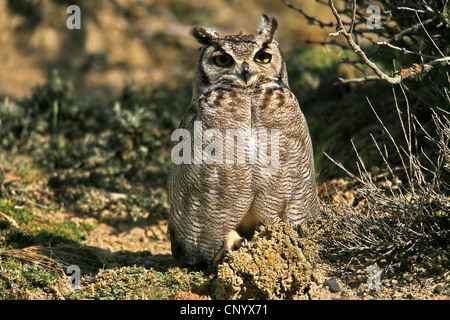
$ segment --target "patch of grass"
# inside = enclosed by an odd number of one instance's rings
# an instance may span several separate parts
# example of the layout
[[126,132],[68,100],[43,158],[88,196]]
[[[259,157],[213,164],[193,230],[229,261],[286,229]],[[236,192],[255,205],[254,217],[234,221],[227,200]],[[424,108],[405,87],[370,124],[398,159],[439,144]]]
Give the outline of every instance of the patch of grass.
[[66,241],[78,243],[85,239],[87,233],[95,229],[95,226],[91,224],[83,222],[76,222],[68,219],[63,222],[53,222],[47,225],[46,228],[48,233],[61,237]]
[[15,259],[5,258],[0,256],[0,300],[31,299],[45,299],[58,294],[55,288],[61,276],[61,272],[50,269],[43,266],[38,262],[23,262]]
[[96,228],[92,225],[84,222],[76,222],[68,219],[62,222],[58,222],[41,219],[36,217],[33,212],[32,207],[10,199],[0,199],[0,211],[11,218],[17,223],[18,227],[14,228],[7,227],[0,230],[0,247],[7,247],[12,245],[17,248],[38,244],[52,243],[54,245],[58,243],[78,243],[85,239],[86,233]]
[[98,274],[83,276],[80,283],[81,288],[70,292],[67,296],[68,299],[84,299],[107,300],[161,300],[168,299],[181,292],[188,292],[205,290],[209,285],[209,279],[204,276],[202,272],[189,272],[185,269],[176,268],[170,269],[166,272],[160,272],[153,269],[147,269],[143,267],[131,266],[133,267],[126,267],[103,270],[99,270]]

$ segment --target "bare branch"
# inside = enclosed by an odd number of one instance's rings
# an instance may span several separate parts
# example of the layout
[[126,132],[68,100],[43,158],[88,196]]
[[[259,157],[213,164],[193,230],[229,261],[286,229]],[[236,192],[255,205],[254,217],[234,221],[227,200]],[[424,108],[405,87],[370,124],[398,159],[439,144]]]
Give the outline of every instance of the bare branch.
[[412,11],[418,13],[416,12],[422,13],[426,13],[426,11],[418,9],[415,9],[407,7],[397,7],[398,10],[403,10]]
[[388,135],[393,145],[394,146],[401,161],[407,178],[409,184],[411,188],[412,193],[414,194],[414,186],[412,182],[412,180],[409,173],[408,172],[407,167],[401,153],[397,144],[395,140],[388,130],[379,116],[373,107],[369,99],[366,97],[367,102],[368,100],[369,105],[371,108],[377,119],[380,123],[385,131]]
[[[412,16],[417,15],[417,20],[412,23],[411,26],[400,31],[395,28],[388,26],[389,17],[387,18],[384,29],[377,30],[364,28],[366,18],[357,8],[357,2],[353,0],[349,2],[349,6],[340,11],[338,11],[333,0],[328,0],[328,4],[337,22],[338,23],[325,23],[307,14],[303,9],[295,7],[286,0],[282,0],[288,7],[298,12],[307,19],[309,23],[317,25],[322,28],[327,27],[336,27],[337,31],[329,34],[331,36],[344,35],[348,46],[341,45],[334,41],[326,40],[322,42],[312,41],[304,41],[307,43],[311,43],[324,45],[329,44],[340,46],[343,50],[350,50],[357,54],[360,59],[360,63],[367,65],[375,74],[368,74],[356,64],[358,63],[348,60],[343,61],[350,64],[363,73],[363,77],[350,79],[339,79],[344,83],[362,83],[370,81],[377,81],[381,80],[391,84],[401,84],[405,79],[416,78],[421,78],[435,67],[440,67],[446,65],[450,66],[450,57],[445,55],[438,47],[436,43],[427,31],[425,26],[432,24],[434,22],[439,21],[442,15],[436,13],[440,12],[426,6],[419,8],[400,6],[394,7],[394,10],[401,12],[411,12]],[[421,61],[398,71],[393,70],[391,74],[384,73],[375,62],[371,61],[372,56],[364,52],[357,42],[361,37],[379,46],[384,46],[403,53],[419,57]],[[440,55],[434,55],[428,51],[423,53],[396,43],[398,41],[403,41],[405,37],[415,34],[419,29],[423,29],[435,48],[439,51]],[[377,40],[367,37],[366,33],[377,33]],[[422,21],[418,14],[432,14],[432,16],[427,18]],[[343,22],[341,15],[352,20],[348,22]],[[326,5],[326,1],[316,1],[322,4]],[[385,13],[390,13],[390,11],[385,11]]]
[[[435,66],[443,66],[450,62],[450,57],[446,57],[444,58],[440,58],[432,61],[426,64],[418,65],[420,64],[414,64],[410,67],[406,69],[402,69],[398,72],[396,76],[389,79],[398,79],[398,82],[394,82],[386,81],[392,84],[397,84],[401,83],[405,79],[410,78],[421,77],[432,70]],[[343,83],[362,83],[367,81],[384,80],[378,76],[367,76],[365,77],[349,79],[338,78]]]
[[343,83],[362,83],[370,81],[376,81],[380,80],[380,77],[376,76],[365,76],[367,77],[355,78],[349,79],[339,78],[339,81]]
[[346,30],[344,26],[341,18],[334,4],[333,0],[329,0],[329,5],[338,23],[338,32],[335,34],[342,34],[346,38],[347,42],[355,53],[359,55],[364,62],[375,72],[380,79],[392,84],[397,84],[401,82],[402,78],[398,76],[394,77],[390,77],[384,73],[378,68],[376,64],[369,60],[364,52],[354,41],[352,37]]
[[349,32],[351,35],[353,32],[354,27],[356,20],[356,0],[353,0],[352,5],[352,18],[350,27]]
[[386,41],[381,41],[376,43],[376,44],[382,46],[386,46],[392,49],[397,50],[405,54],[411,54],[419,56],[423,58],[433,59],[437,59],[441,58],[439,56],[429,55],[428,55],[418,52],[411,51],[405,48],[396,46]]
[[428,19],[422,23],[419,23],[407,28],[396,34],[390,38],[385,41],[387,42],[396,41],[408,33],[414,32],[418,30],[421,26],[429,24],[435,20],[434,16],[433,18]]

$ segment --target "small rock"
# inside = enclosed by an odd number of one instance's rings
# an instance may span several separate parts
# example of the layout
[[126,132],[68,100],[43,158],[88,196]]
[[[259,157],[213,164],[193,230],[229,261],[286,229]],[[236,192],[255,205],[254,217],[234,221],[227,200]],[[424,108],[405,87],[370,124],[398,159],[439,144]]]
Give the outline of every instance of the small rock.
[[336,280],[337,279],[331,278],[329,279],[323,283],[323,287],[328,287],[330,292],[335,293],[339,292],[340,291],[340,287]]
[[433,292],[434,294],[438,294],[442,293],[443,289],[443,286],[442,285],[438,285],[434,288]]

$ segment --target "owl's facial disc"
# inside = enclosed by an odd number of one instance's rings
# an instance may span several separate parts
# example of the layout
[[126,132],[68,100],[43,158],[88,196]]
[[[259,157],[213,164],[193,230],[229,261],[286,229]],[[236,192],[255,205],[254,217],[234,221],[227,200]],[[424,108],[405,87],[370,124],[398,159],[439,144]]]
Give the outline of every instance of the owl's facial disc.
[[264,79],[269,79],[277,81],[279,79],[282,65],[282,61],[281,54],[275,41],[264,44],[259,43],[259,41],[248,41],[238,47],[232,40],[224,40],[217,44],[204,47],[201,58],[201,69],[210,83],[215,83],[220,82],[248,87],[253,86]]

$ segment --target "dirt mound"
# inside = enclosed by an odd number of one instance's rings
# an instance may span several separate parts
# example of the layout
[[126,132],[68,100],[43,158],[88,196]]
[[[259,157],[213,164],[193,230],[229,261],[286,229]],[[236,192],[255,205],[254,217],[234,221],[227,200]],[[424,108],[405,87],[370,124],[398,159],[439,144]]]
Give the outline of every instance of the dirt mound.
[[267,226],[261,233],[257,233],[248,245],[234,252],[219,265],[214,291],[215,298],[220,299],[308,299],[311,290],[318,287],[323,281],[323,273],[320,269],[318,255],[319,245],[308,239],[308,231],[306,227],[292,227],[285,223],[278,223]]

